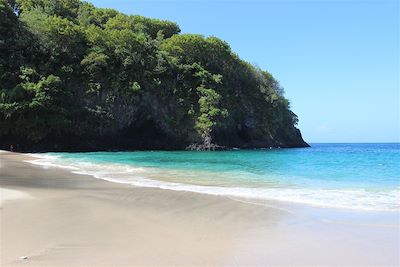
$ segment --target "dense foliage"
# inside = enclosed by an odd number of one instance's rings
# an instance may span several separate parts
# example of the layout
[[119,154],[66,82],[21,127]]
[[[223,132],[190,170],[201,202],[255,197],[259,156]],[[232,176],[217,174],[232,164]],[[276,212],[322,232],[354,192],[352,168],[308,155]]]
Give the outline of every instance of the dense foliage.
[[231,50],[227,43],[217,38],[191,34],[180,34],[180,27],[175,23],[133,15],[129,16],[110,9],[96,8],[91,4],[77,0],[0,0],[0,137],[3,144],[12,142],[21,145],[21,149],[69,150],[78,149],[179,149],[188,147],[206,149],[222,146],[253,147],[278,146],[306,146],[295,126],[298,117],[290,111],[288,100],[284,98],[282,89],[272,75],[241,60]]

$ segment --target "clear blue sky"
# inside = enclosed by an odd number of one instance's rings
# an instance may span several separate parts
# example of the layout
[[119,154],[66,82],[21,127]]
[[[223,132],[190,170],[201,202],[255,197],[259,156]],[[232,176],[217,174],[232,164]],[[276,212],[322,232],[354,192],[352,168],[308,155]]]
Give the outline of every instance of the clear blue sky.
[[196,33],[206,35],[213,35],[227,41],[235,52],[243,59],[271,72],[286,90],[285,96],[292,102],[292,109],[299,117],[299,126],[306,141],[311,142],[400,142],[400,80],[400,46],[399,42],[400,26],[400,5],[398,0],[364,1],[297,1],[193,0],[91,0],[96,6],[114,8],[127,14],[138,14],[150,17],[175,21],[180,25],[183,33]]

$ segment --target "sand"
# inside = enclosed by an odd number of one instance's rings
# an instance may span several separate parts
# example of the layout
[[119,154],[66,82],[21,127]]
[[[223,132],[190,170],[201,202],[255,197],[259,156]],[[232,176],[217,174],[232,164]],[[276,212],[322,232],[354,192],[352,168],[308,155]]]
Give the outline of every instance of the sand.
[[19,199],[24,198],[30,198],[30,195],[20,191],[7,189],[3,188],[0,187],[0,197],[1,195],[0,202],[0,207],[2,207],[3,202],[5,202],[7,200]]
[[343,211],[272,202],[267,205],[255,205],[225,197],[150,188],[141,188],[104,181],[89,176],[72,174],[68,170],[55,168],[43,168],[27,163],[28,155],[13,153],[0,153],[0,185],[1,189],[0,236],[1,266],[251,266],[287,266],[332,265],[371,266],[400,266],[399,254],[400,240],[399,213],[382,213]]

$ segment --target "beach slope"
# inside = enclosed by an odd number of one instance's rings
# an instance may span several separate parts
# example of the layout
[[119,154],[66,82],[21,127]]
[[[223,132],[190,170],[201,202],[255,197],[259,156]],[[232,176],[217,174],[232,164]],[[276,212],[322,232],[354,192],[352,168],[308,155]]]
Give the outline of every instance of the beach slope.
[[0,238],[1,266],[158,266],[175,265],[187,266],[278,265],[399,265],[399,231],[395,213],[385,223],[372,220],[364,224],[358,223],[360,216],[352,214],[339,223],[321,220],[322,212],[304,213],[299,211],[308,209],[290,207],[284,208],[280,205],[254,205],[224,197],[149,188],[140,188],[104,181],[88,176],[72,174],[66,169],[36,167],[24,161],[31,156],[12,153],[0,153],[1,210],[0,214],[1,232]]

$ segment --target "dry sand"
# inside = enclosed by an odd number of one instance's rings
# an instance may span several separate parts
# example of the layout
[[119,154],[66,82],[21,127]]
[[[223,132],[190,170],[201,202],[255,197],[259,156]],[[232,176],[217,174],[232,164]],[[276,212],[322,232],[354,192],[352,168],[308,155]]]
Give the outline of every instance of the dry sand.
[[24,162],[30,156],[13,153],[0,153],[0,181],[2,205],[0,215],[0,240],[1,266],[194,266],[244,266],[333,265],[396,266],[400,265],[399,252],[400,243],[399,222],[399,213],[382,213],[346,212],[273,203],[268,206],[254,205],[223,197],[148,188],[139,188],[105,181],[82,175],[75,175],[63,169],[51,168],[46,169]]

